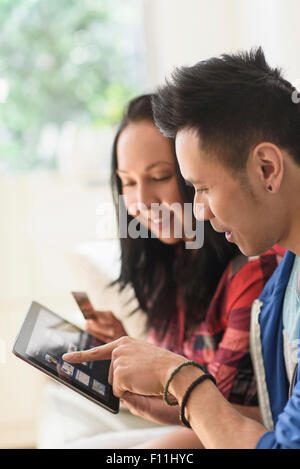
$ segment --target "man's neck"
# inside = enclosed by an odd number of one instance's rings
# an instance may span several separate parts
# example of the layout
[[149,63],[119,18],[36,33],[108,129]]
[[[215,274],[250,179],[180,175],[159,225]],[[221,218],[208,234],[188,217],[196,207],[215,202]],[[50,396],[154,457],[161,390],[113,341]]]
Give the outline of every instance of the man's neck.
[[287,230],[285,238],[281,245],[298,256],[300,257],[300,165],[289,159],[287,159],[285,169],[287,176],[284,192],[285,203],[288,222]]
[[[294,229],[292,233],[289,236],[286,244],[286,248],[290,251],[294,253],[299,257],[300,257],[300,227],[298,222],[298,229]],[[300,220],[300,213],[299,215],[299,222]]]

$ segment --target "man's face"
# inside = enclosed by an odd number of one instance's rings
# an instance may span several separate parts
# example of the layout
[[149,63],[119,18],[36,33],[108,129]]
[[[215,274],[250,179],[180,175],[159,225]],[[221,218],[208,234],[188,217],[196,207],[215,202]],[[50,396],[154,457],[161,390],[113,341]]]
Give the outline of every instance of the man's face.
[[[201,140],[194,130],[188,129],[183,129],[176,135],[176,151],[181,172],[184,178],[193,184],[195,189],[194,204],[195,218],[209,220],[213,228],[218,232],[224,232],[228,241],[237,244],[241,251],[248,256],[258,255],[276,244],[280,238],[280,227],[269,198],[256,173],[246,168],[245,177],[235,176],[213,156],[201,149]],[[197,210],[197,204],[203,204],[203,210]]]

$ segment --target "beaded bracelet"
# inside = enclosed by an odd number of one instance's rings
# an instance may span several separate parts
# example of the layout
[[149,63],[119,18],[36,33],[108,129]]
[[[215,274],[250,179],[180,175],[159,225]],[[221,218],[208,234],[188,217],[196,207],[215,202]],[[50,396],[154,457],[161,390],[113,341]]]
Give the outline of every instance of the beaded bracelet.
[[170,402],[167,397],[168,391],[168,390],[170,383],[174,377],[180,370],[182,368],[186,366],[192,365],[197,367],[201,369],[204,373],[206,373],[206,369],[200,364],[198,362],[192,361],[187,361],[178,366],[172,373],[169,378],[165,386],[163,396],[164,401],[170,406],[173,406],[178,405],[178,402]]
[[202,382],[207,379],[210,379],[216,386],[216,380],[211,374],[207,373],[198,378],[193,382],[191,384],[186,391],[181,404],[180,415],[180,419],[183,425],[184,424],[187,428],[191,428],[191,427],[189,423],[186,419],[184,414],[186,405],[191,393],[196,386]]

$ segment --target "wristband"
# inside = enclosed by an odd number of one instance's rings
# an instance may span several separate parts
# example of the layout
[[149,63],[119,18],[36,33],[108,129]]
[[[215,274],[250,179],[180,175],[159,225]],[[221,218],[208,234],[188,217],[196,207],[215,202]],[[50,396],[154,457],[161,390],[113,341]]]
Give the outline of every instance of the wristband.
[[197,385],[204,381],[204,380],[208,379],[211,380],[216,386],[216,380],[211,374],[207,373],[198,378],[193,382],[191,384],[187,389],[184,396],[181,404],[180,415],[180,419],[183,425],[184,424],[187,428],[191,428],[190,424],[189,423],[186,419],[184,414],[186,405],[191,393]]
[[197,367],[201,369],[205,374],[206,372],[205,368],[202,365],[197,362],[193,361],[186,361],[188,362],[184,362],[175,369],[171,374],[165,386],[163,396],[164,401],[170,406],[173,406],[178,405],[178,402],[170,402],[167,397],[168,391],[169,386],[171,382],[175,375],[179,372],[181,368],[192,365]]

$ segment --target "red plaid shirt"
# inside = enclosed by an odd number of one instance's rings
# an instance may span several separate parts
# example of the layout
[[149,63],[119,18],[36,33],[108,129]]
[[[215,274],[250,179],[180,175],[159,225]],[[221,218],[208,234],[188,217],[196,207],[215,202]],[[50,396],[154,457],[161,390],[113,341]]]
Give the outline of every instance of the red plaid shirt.
[[283,257],[285,251],[277,245],[259,257],[251,258],[239,256],[231,261],[221,277],[219,284],[208,309],[205,319],[196,327],[188,338],[184,338],[185,334],[185,313],[182,307],[177,307],[177,314],[168,325],[168,329],[162,341],[158,339],[159,333],[158,327],[150,328],[148,336],[149,341],[204,365],[210,373],[214,375],[219,389],[229,401],[240,404],[257,405],[256,386],[249,350],[249,336],[251,307],[254,300],[258,298],[265,284],[272,274]]

